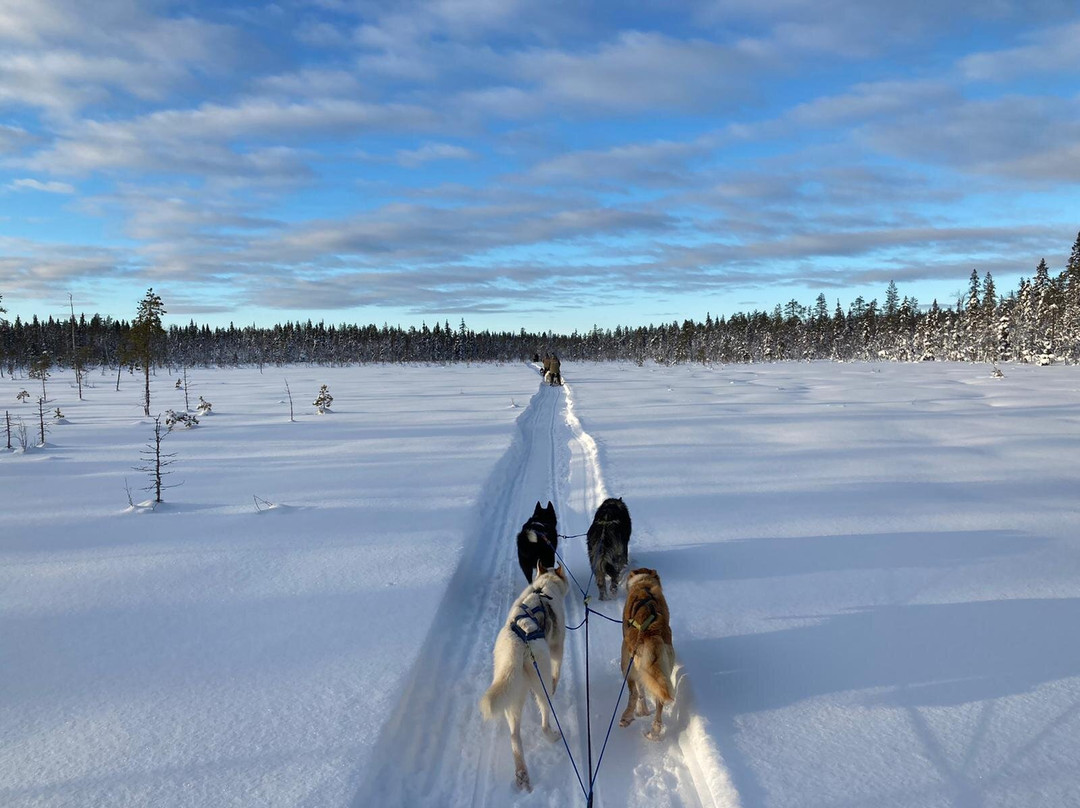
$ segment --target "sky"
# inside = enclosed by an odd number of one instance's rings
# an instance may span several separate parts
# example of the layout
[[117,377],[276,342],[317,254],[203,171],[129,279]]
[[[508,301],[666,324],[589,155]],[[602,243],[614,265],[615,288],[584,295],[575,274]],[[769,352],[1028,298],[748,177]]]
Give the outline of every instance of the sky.
[[1080,15],[1074,0],[747,0],[630,3],[497,0],[283,0],[275,3],[142,0],[0,0],[0,293],[8,318],[91,312],[130,320],[147,287],[163,296],[168,322],[267,325],[288,320],[415,325],[446,320],[479,329],[566,332],[770,309],[793,299],[807,306],[820,294],[846,308],[856,296],[881,300],[891,279],[902,296],[951,304],[976,268],[1008,291],[1043,258],[1060,272],[1080,228]]

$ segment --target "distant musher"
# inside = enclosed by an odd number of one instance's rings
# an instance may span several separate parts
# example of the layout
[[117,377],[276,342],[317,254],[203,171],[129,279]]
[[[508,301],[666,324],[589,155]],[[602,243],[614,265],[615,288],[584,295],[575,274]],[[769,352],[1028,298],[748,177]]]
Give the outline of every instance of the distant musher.
[[550,385],[562,385],[561,370],[561,364],[557,355],[553,354],[549,357],[546,357],[544,361],[544,380]]

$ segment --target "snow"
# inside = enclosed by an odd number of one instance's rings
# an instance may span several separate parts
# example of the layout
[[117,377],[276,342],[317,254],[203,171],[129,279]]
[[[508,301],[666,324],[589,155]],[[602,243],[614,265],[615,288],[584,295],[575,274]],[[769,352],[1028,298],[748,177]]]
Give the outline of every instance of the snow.
[[[54,371],[48,406],[62,408],[70,423],[50,426],[46,447],[0,455],[0,804],[7,806],[584,806],[565,748],[541,738],[535,708],[528,705],[522,731],[534,792],[516,793],[505,721],[483,723],[476,704],[490,681],[493,637],[523,584],[512,541],[537,500],[556,502],[561,534],[583,533],[604,496],[623,496],[633,516],[630,563],[659,570],[672,612],[679,698],[659,744],[641,737],[642,722],[613,730],[596,783],[597,806],[1057,806],[1080,803],[1080,516],[1075,502],[1080,478],[1080,378],[1075,367],[1006,366],[999,379],[985,365],[792,363],[722,367],[565,363],[565,387],[547,387],[531,365],[308,367],[188,370],[189,398],[214,401],[213,417],[164,438],[163,450],[175,454],[162,505],[130,508],[147,499],[142,456],[154,426],[142,413],[139,378],[102,374],[79,402],[68,373]],[[620,687],[619,628],[593,616],[589,636],[594,764]],[[585,770],[584,635],[571,634],[555,706],[575,757]],[[0,399],[37,442],[36,406],[15,401],[26,380],[3,378]],[[153,411],[183,410],[184,394],[166,372],[153,379]],[[581,583],[588,581],[583,538],[566,538],[559,549]],[[333,409],[318,417],[310,403],[323,383],[334,396]],[[593,609],[618,619],[621,601],[592,602]],[[567,607],[572,626],[584,615],[574,588]],[[296,419],[290,423],[285,379],[294,395]]]

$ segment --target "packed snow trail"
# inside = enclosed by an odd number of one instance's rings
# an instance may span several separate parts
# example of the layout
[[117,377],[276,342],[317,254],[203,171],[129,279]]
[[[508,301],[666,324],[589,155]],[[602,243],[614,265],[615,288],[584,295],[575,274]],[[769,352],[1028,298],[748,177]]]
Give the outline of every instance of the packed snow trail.
[[[525,585],[517,561],[514,537],[538,501],[555,503],[560,535],[584,534],[599,503],[607,496],[595,442],[582,428],[573,410],[572,388],[541,385],[518,420],[512,444],[493,470],[477,503],[474,529],[398,702],[377,741],[370,768],[353,801],[354,808],[370,806],[585,806],[585,796],[562,742],[551,743],[541,736],[536,708],[528,699],[522,721],[523,748],[534,791],[520,793],[513,787],[513,765],[505,720],[483,723],[477,705],[491,678],[493,643],[512,601]],[[737,797],[700,720],[692,715],[686,678],[677,671],[679,690],[676,705],[665,717],[666,736],[657,744],[641,738],[642,721],[625,730],[615,726],[595,780],[594,806],[681,806],[706,808],[738,806]],[[590,621],[593,758],[595,766],[623,682],[619,662],[621,627],[593,616]],[[560,684],[552,702],[587,789],[588,785],[585,696],[585,631],[568,634]],[[561,539],[558,551],[583,587],[590,579],[584,539]],[[585,615],[580,589],[572,582],[566,605],[569,625],[578,625]],[[591,604],[595,610],[620,620],[622,598]]]

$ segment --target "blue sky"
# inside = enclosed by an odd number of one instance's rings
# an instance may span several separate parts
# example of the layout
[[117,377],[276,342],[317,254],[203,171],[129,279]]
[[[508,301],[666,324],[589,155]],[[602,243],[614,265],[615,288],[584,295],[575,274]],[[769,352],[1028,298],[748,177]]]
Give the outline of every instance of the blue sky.
[[771,309],[778,303],[882,298],[889,280],[922,303],[954,301],[974,266],[1008,290],[1043,257],[1060,270],[1080,227],[1080,15],[1073,0],[729,0],[718,2],[519,2],[515,0],[322,0],[230,3],[156,0],[0,0],[0,291],[9,316],[64,316],[70,293],[77,311],[130,318],[148,286],[163,296],[171,322],[266,324],[295,319],[412,325],[464,318],[474,328],[570,331]]

